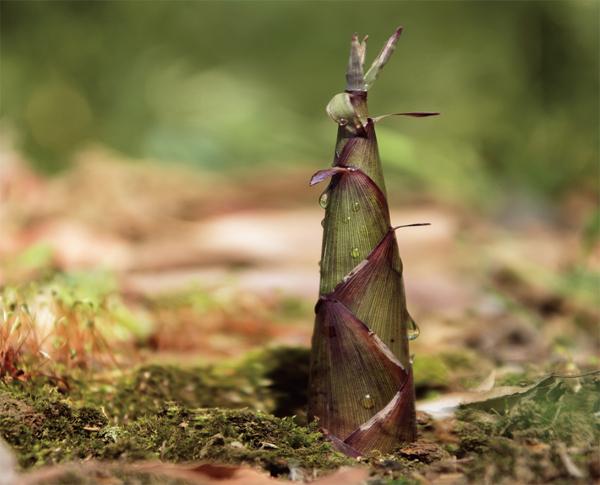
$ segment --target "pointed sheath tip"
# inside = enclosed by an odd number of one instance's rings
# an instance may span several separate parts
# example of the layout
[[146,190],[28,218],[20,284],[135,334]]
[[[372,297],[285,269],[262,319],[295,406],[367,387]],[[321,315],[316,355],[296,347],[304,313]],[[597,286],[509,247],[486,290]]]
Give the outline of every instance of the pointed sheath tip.
[[311,178],[309,182],[309,186],[313,186],[318,184],[334,174],[336,172],[332,169],[324,169],[326,170],[321,170],[315,173]]
[[402,26],[398,26],[395,31],[395,34],[393,35],[399,36],[401,35],[404,29],[404,27]]
[[426,226],[430,226],[432,224],[430,223],[414,223],[410,224],[402,225],[392,227],[391,230],[391,231],[395,231],[401,228],[412,227]]
[[335,449],[340,452],[350,457],[355,458],[359,458],[362,454],[357,450],[355,449],[336,436],[328,432],[326,429],[322,429],[323,434],[328,438]]
[[311,178],[309,182],[309,186],[313,186],[318,184],[327,178],[328,175],[323,174],[328,170],[321,170],[317,172],[311,177]]
[[419,113],[414,113],[413,116],[419,117],[438,116],[442,113],[438,112],[417,112]]
[[311,178],[309,182],[309,186],[313,186],[321,182],[334,175],[339,173],[343,173],[352,171],[352,168],[346,167],[337,166],[317,171]]
[[390,117],[395,116],[399,116],[418,117],[416,118],[424,117],[437,116],[441,114],[438,112],[400,112],[396,113],[391,113],[370,118],[376,123]]
[[397,113],[397,115],[409,116],[414,117],[422,117],[439,116],[441,112],[407,112],[403,113]]

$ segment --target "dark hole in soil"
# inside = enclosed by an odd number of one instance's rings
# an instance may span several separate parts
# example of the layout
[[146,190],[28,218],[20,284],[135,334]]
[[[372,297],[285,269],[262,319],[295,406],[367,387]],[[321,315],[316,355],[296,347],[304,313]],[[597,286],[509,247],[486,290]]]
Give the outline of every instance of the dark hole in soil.
[[271,371],[266,374],[266,377],[272,381],[271,388],[276,400],[276,404],[273,414],[279,417],[295,415],[302,421],[306,419],[307,394],[310,354],[308,349],[298,348],[282,348],[274,350],[276,353],[275,357],[278,363]]

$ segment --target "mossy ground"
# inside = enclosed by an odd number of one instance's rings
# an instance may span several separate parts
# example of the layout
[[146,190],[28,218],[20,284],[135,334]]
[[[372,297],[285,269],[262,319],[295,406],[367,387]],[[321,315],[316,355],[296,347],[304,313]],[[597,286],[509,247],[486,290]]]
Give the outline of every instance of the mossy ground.
[[[149,365],[115,375],[100,375],[93,379],[71,378],[68,387],[56,387],[56,381],[40,377],[25,381],[14,380],[0,384],[0,433],[16,453],[20,466],[25,469],[51,464],[93,459],[124,463],[142,460],[158,460],[177,463],[211,462],[257,466],[276,476],[289,476],[291,470],[316,470],[320,473],[357,462],[336,452],[314,425],[306,426],[302,415],[294,415],[304,407],[307,349],[281,347],[254,352],[234,364],[187,368],[165,365]],[[460,410],[455,419],[438,422],[423,414],[419,415],[420,440],[385,456],[375,453],[360,460],[370,466],[372,484],[407,484],[459,472],[463,479],[477,483],[486,480],[501,483],[585,482],[598,478],[598,419],[600,382],[593,376],[576,382],[556,380],[550,385],[535,390],[522,399],[507,400],[504,411],[476,405]],[[565,463],[566,455],[582,476],[576,478]],[[438,379],[431,387],[444,386]],[[435,362],[432,368],[441,369],[441,363]]]
[[[173,462],[213,461],[223,463],[257,465],[276,475],[288,474],[291,468],[329,470],[351,463],[349,459],[336,452],[314,425],[300,426],[291,415],[280,418],[264,411],[282,411],[290,401],[290,395],[282,399],[276,379],[272,381],[266,378],[272,372],[283,375],[287,367],[299,369],[290,362],[297,349],[275,349],[262,353],[262,359],[255,353],[237,367],[222,368],[204,367],[182,369],[172,366],[149,365],[124,374],[111,384],[98,380],[72,382],[68,391],[60,391],[47,380],[41,377],[26,382],[14,381],[0,385],[0,433],[15,451],[21,467],[26,468],[81,459],[119,460],[126,461],[158,459]],[[277,359],[285,354],[283,369]]]

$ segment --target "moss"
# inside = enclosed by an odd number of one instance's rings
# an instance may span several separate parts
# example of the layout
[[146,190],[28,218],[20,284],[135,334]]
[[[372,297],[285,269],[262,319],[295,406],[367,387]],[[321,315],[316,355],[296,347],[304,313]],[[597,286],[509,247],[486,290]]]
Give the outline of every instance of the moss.
[[492,365],[480,356],[471,351],[463,349],[443,352],[435,354],[418,354],[414,360],[413,365],[416,393],[418,398],[425,398],[433,392],[472,387],[480,382],[492,369]]
[[98,439],[98,434],[107,424],[107,419],[100,410],[89,406],[77,406],[61,397],[55,390],[46,386],[34,387],[25,387],[19,383],[8,386],[4,386],[0,395],[0,404],[3,412],[0,421],[0,434],[16,451],[20,465],[24,467],[47,463],[55,463],[71,459],[95,456],[104,445],[103,438]]
[[5,385],[0,397],[0,408],[3,412],[0,421],[0,433],[15,450],[21,466],[26,467],[86,458],[95,458],[105,460],[122,460],[159,459],[175,462],[209,460],[235,464],[244,463],[261,466],[275,475],[289,473],[290,463],[299,467],[329,469],[350,463],[349,459],[336,452],[314,426],[304,427],[297,425],[292,418],[279,418],[262,412],[245,409],[197,409],[186,407],[174,402],[163,403],[156,412],[142,414],[119,425],[110,424],[100,407],[79,406],[50,389],[44,394],[41,387],[35,392],[19,384]]
[[415,377],[415,385],[416,391],[419,396],[425,394],[428,390],[445,388],[449,383],[450,370],[444,361],[440,356],[427,355],[417,356],[413,363],[413,373]]
[[[25,468],[84,459],[126,462],[155,459],[171,462],[195,462],[202,461],[259,466],[273,475],[287,475],[292,468],[327,470],[356,462],[335,452],[314,426],[301,426],[292,415],[305,404],[305,378],[308,366],[308,349],[283,347],[257,351],[235,363],[216,367],[199,367],[184,369],[172,366],[147,365],[123,374],[105,376],[91,381],[70,379],[68,386],[57,388],[55,381],[39,377],[23,382],[15,380],[0,386],[0,434],[14,449],[20,464]],[[567,446],[572,460],[589,479],[595,477],[599,438],[598,419],[600,384],[598,378],[591,377],[579,380],[550,379],[522,397],[506,399],[506,407],[493,410],[475,405],[458,411],[454,431],[459,440],[450,451],[463,462],[464,471],[469,480],[479,483],[485,476],[497,484],[506,479],[521,483],[535,482],[537,476],[547,481],[566,482],[570,479],[558,451],[559,443]],[[407,483],[450,459],[444,448],[422,437],[418,442],[401,448],[389,456],[375,453],[361,460],[371,468],[371,484]],[[421,420],[421,433],[435,433],[436,424]],[[260,409],[281,413],[283,417],[276,417]],[[427,368],[437,369],[439,360]]]
[[[32,435],[20,454],[23,467],[86,455],[109,459],[119,458],[128,459],[163,458],[171,461],[192,460],[199,457],[224,461],[257,461],[276,469],[276,462],[286,455],[285,449],[294,449],[294,456],[303,463],[324,465],[331,451],[316,430],[297,426],[290,417],[273,422],[274,417],[256,411],[275,411],[281,416],[299,411],[306,403],[305,391],[308,368],[308,349],[284,347],[255,352],[234,365],[215,367],[180,368],[173,366],[146,365],[126,374],[104,376],[100,378],[72,380],[66,399],[54,388],[44,384],[43,379],[7,386],[17,407],[31,402],[31,409],[45,424]],[[233,426],[236,420],[245,422],[244,439],[234,438],[221,430],[221,425]],[[245,444],[253,418],[257,417],[255,433],[266,444]],[[227,408],[222,413],[189,411],[193,409],[210,407]],[[67,446],[57,446],[61,451],[47,452],[56,444],[68,437],[70,442]],[[47,445],[36,448],[31,441],[40,436]],[[257,410],[235,414],[233,410],[250,406]],[[11,425],[22,422],[24,416],[22,412],[15,422],[6,421]],[[277,426],[281,427],[278,436],[274,436]],[[219,439],[219,433],[223,434],[223,443]],[[285,434],[285,446],[280,446]],[[285,459],[280,468],[286,468]],[[14,437],[9,442],[16,445]],[[314,449],[318,436],[320,441]]]
[[107,414],[117,423],[134,420],[147,415],[156,413],[163,407],[165,402],[170,401],[176,402],[184,406],[209,406],[214,405],[217,398],[213,389],[207,381],[206,374],[206,369],[183,369],[172,366],[149,365],[138,368],[131,373],[120,376],[111,386],[100,382],[87,388],[81,388],[80,399],[103,406]]
[[18,450],[25,448],[31,443],[33,430],[37,429],[43,420],[43,416],[27,403],[13,397],[8,392],[2,391],[0,394],[0,428],[6,441],[12,444],[12,446]]
[[[151,459],[179,462],[207,461],[260,466],[274,475],[287,475],[291,468],[327,470],[356,462],[335,452],[314,426],[303,426],[292,415],[300,413],[306,402],[306,381],[308,369],[308,348],[277,347],[254,352],[238,361],[224,365],[187,368],[171,366],[147,365],[127,372],[84,379],[67,378],[68,385],[57,387],[55,381],[39,377],[23,382],[16,380],[0,385],[0,433],[14,449],[21,465],[26,468],[83,459],[127,462]],[[455,430],[458,442],[452,442],[451,454],[464,459],[465,474],[475,483],[486,477],[498,482],[509,478],[520,483],[533,482],[536,476],[558,481],[569,478],[558,452],[558,442],[570,447],[573,462],[590,477],[595,476],[594,459],[599,438],[597,414],[600,407],[600,381],[593,377],[579,380],[549,379],[524,396],[506,398],[506,405],[492,409],[475,405],[458,411]],[[407,483],[450,458],[447,450],[422,437],[418,442],[404,447],[389,455],[374,454],[361,460],[371,467],[373,484]],[[421,369],[415,368],[425,386],[442,385],[448,374],[447,357],[445,353],[439,358],[421,359]],[[427,420],[420,425],[421,433],[433,433],[437,427]]]
[[218,366],[203,366],[184,368],[168,365],[146,365],[124,374],[94,379],[81,380],[73,384],[70,395],[73,399],[103,407],[106,413],[114,423],[130,421],[158,412],[167,401],[189,408],[216,407],[235,409],[246,407],[272,413],[279,417],[295,415],[300,417],[299,422],[305,423],[306,392],[308,377],[309,349],[298,347],[274,347],[254,352],[235,363]]
[[289,471],[288,464],[291,459],[297,466],[308,468],[330,469],[351,462],[333,450],[330,445],[314,427],[303,427],[296,425],[290,417],[281,419],[264,413],[247,410],[200,409],[192,410],[171,405],[155,416],[149,416],[137,421],[126,428],[130,435],[152,449],[160,450],[160,458],[173,462],[186,461],[211,460],[226,463],[247,463],[261,466],[271,471],[275,475]]

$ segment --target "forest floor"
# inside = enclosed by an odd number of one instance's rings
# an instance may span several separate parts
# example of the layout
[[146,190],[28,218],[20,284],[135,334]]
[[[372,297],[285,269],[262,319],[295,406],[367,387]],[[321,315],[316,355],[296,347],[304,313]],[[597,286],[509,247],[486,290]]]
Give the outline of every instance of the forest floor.
[[411,343],[418,402],[419,439],[387,455],[375,453],[356,460],[338,454],[305,416],[309,348],[318,278],[322,211],[315,202],[319,193],[306,187],[307,173],[288,172],[284,177],[224,180],[218,176],[115,161],[111,154],[89,152],[69,172],[49,180],[36,175],[12,153],[0,171],[0,434],[0,469],[14,471],[2,484],[98,483],[269,484],[292,480],[326,484],[588,483],[600,480],[600,363],[598,357],[600,311],[598,301],[600,258],[597,229],[584,230],[590,203],[574,198],[552,216],[526,206],[490,218],[463,207],[433,200],[405,201],[391,206],[394,223],[431,222],[431,227],[407,229],[397,234],[404,265],[409,309],[421,328],[420,338]]

